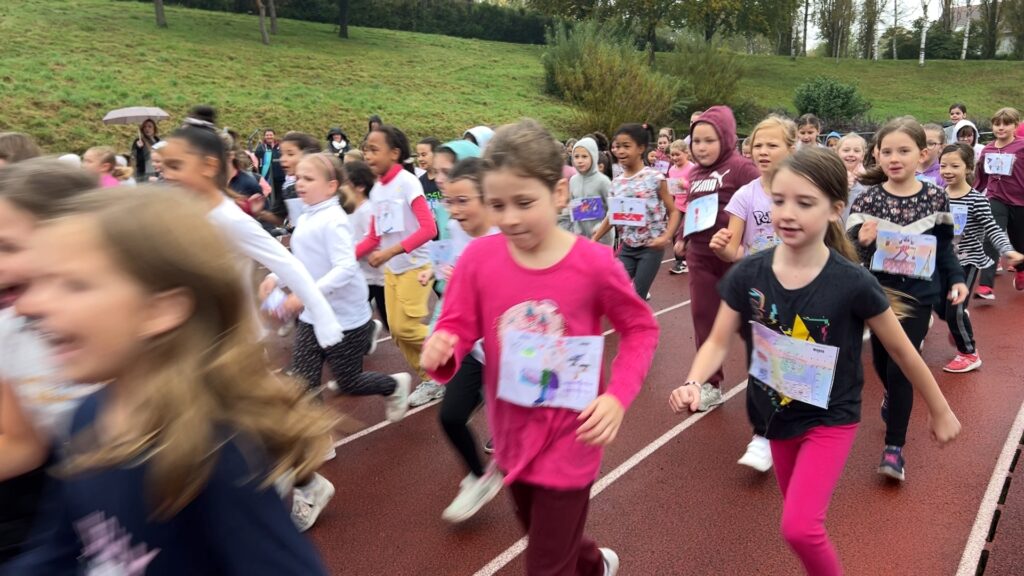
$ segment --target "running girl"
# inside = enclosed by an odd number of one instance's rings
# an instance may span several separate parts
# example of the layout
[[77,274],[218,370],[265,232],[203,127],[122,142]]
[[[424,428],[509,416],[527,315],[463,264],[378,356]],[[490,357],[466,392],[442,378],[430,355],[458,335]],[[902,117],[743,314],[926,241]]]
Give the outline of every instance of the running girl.
[[82,157],[82,168],[97,175],[101,188],[114,187],[120,185],[120,181],[114,174],[117,169],[116,154],[112,148],[104,146],[89,148]]
[[857,180],[865,171],[864,162],[867,143],[858,133],[851,132],[840,139],[837,151],[847,170],[848,183],[850,188],[849,201],[844,212],[844,222],[849,216],[850,208],[866,187]]
[[[686,142],[682,140],[674,140],[669,147],[669,154],[672,164],[668,171],[667,178],[669,190],[674,199],[675,205],[680,214],[680,222],[685,218],[688,191],[690,187],[690,176],[695,165],[689,160],[688,148]],[[681,246],[675,252],[675,264],[670,270],[671,274],[676,275],[688,272],[685,257],[685,252]],[[683,244],[683,226],[678,226],[674,237],[675,245]]]
[[[374,212],[373,204],[369,199],[370,191],[376,182],[376,178],[369,166],[360,161],[345,162],[344,167],[349,180],[348,185],[349,197],[355,208],[351,216],[351,221],[353,229],[353,237],[357,242],[366,236],[369,231]],[[380,329],[388,330],[384,290],[384,275],[382,270],[369,265],[364,256],[358,260],[364,278],[368,286],[368,299],[373,302],[379,317]],[[375,338],[371,343],[371,355],[376,349],[377,343]]]
[[[563,227],[576,234],[590,238],[602,220],[602,216],[580,217],[572,212],[574,208],[586,201],[599,203],[604,212],[607,212],[608,199],[611,182],[605,175],[599,172],[597,163],[598,157],[597,144],[592,138],[586,137],[577,142],[572,152],[573,164],[578,173],[569,179],[570,202],[563,213],[563,218],[569,222],[562,222]],[[611,246],[614,235],[601,242]]]
[[955,439],[961,428],[914,344],[904,334],[880,284],[856,262],[856,254],[841,230],[841,216],[847,192],[845,168],[832,151],[806,148],[784,161],[771,182],[773,224],[782,241],[778,246],[743,259],[732,268],[719,287],[723,299],[710,337],[700,348],[684,384],[672,392],[669,402],[673,412],[697,411],[702,398],[701,385],[726,359],[735,332],[741,332],[752,367],[759,356],[771,361],[772,340],[785,339],[790,345],[835,354],[835,366],[818,368],[820,377],[832,380],[827,392],[796,397],[787,397],[783,381],[756,378],[754,368],[746,392],[753,425],[765,427],[783,501],[781,532],[810,575],[835,576],[842,573],[841,564],[823,526],[831,497],[852,446],[859,421],[863,383],[861,358],[862,332],[867,323],[928,404],[932,436],[942,444]]
[[[854,241],[862,263],[871,269],[882,285],[910,297],[907,303],[908,313],[900,321],[903,330],[916,349],[920,348],[928,329],[933,307],[946,298],[955,306],[961,304],[966,297],[968,289],[964,282],[964,273],[952,249],[953,223],[946,194],[934,185],[916,180],[915,172],[928,153],[925,130],[913,119],[896,119],[886,124],[878,133],[878,165],[867,171],[859,180],[869,187],[854,203],[846,224],[848,234]],[[873,365],[886,390],[881,412],[886,426],[885,445],[877,473],[902,481],[905,477],[904,445],[913,403],[913,389],[901,363],[888,352],[879,331],[872,329],[871,338]],[[899,273],[891,264],[887,269],[884,256],[875,257],[876,250],[886,242],[897,242],[905,245],[910,241],[926,243],[934,241],[935,253],[922,255],[923,268],[914,268],[919,277]],[[904,234],[887,240],[879,239],[880,230]]]
[[[435,332],[424,345],[423,365],[440,380],[447,381],[456,373],[475,342],[482,337],[486,358],[501,358],[512,337],[544,337],[583,346],[578,337],[601,335],[603,317],[607,317],[620,335],[620,353],[614,358],[608,384],[591,372],[595,388],[569,399],[575,407],[586,403],[582,412],[559,403],[539,407],[529,400],[536,388],[523,389],[518,378],[499,378],[499,362],[488,362],[484,368],[485,403],[494,438],[498,468],[504,472],[521,523],[530,538],[525,557],[527,574],[572,573],[583,576],[615,575],[619,560],[613,551],[599,548],[583,534],[590,491],[600,466],[602,447],[616,438],[626,409],[635,397],[650,366],[659,329],[648,307],[635,295],[621,266],[615,263],[608,248],[577,237],[557,226],[557,215],[567,199],[567,185],[562,176],[562,155],[552,136],[533,120],[526,120],[500,129],[485,151],[484,198],[503,235],[476,239],[459,258]],[[542,380],[551,384],[553,375],[547,370]],[[533,373],[529,363],[523,369]]]

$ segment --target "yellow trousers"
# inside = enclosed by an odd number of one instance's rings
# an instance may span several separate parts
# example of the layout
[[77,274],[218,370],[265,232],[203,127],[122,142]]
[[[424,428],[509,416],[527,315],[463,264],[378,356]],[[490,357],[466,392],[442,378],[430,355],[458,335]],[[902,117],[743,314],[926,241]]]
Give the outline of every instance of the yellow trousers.
[[393,339],[413,370],[422,379],[428,379],[425,373],[420,366],[420,357],[423,345],[428,333],[428,327],[422,322],[428,315],[428,305],[432,282],[422,287],[417,278],[420,273],[430,266],[425,266],[397,274],[385,270],[385,302],[389,327]]

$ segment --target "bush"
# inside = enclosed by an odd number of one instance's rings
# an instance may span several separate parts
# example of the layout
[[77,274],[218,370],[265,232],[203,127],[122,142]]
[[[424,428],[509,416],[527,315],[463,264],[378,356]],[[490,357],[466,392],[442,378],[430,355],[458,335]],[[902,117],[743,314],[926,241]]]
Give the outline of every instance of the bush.
[[685,83],[683,88],[689,102],[689,111],[704,110],[715,105],[726,105],[733,109],[738,123],[757,120],[761,111],[754,105],[752,99],[740,95],[739,84],[745,73],[745,68],[737,54],[718,45],[709,45],[701,40],[679,41],[675,51],[667,55],[660,68],[665,72],[681,79]]
[[576,128],[581,132],[600,130],[610,134],[623,122],[636,122],[663,123],[681,112],[686,102],[680,101],[680,82],[670,77],[652,70],[646,65],[646,54],[635,50],[627,33],[614,25],[588,20],[576,24],[572,29],[562,24],[548,34],[548,46],[542,58],[545,74],[546,91],[554,96],[579,106],[581,110],[576,121]]
[[845,84],[833,78],[819,76],[797,87],[795,94],[794,103],[799,114],[813,113],[821,119],[828,126],[848,124],[852,121],[861,117],[870,109],[870,104],[859,93],[856,87],[850,84]]

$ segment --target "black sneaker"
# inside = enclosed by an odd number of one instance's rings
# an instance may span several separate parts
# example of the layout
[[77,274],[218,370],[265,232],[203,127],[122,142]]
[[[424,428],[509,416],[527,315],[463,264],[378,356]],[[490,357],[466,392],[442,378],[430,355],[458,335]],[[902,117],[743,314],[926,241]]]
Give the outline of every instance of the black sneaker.
[[685,261],[678,261],[670,270],[670,274],[676,275],[681,274],[687,273],[688,269],[687,265]]
[[493,438],[489,438],[485,444],[483,449],[486,454],[493,454],[495,451],[493,442]]
[[879,474],[901,481],[905,480],[905,461],[902,455],[902,448],[894,446],[885,446],[881,461],[877,471]]

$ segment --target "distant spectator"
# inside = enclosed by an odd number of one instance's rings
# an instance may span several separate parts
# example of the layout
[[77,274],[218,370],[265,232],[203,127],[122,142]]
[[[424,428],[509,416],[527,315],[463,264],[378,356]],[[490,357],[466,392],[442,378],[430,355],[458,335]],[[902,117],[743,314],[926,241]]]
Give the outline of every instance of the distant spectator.
[[157,130],[156,123],[151,119],[146,119],[139,127],[139,134],[132,144],[131,153],[135,168],[134,173],[136,182],[144,182],[148,180],[150,176],[155,176],[157,171],[154,167],[151,160],[151,154],[153,145],[160,141]]

